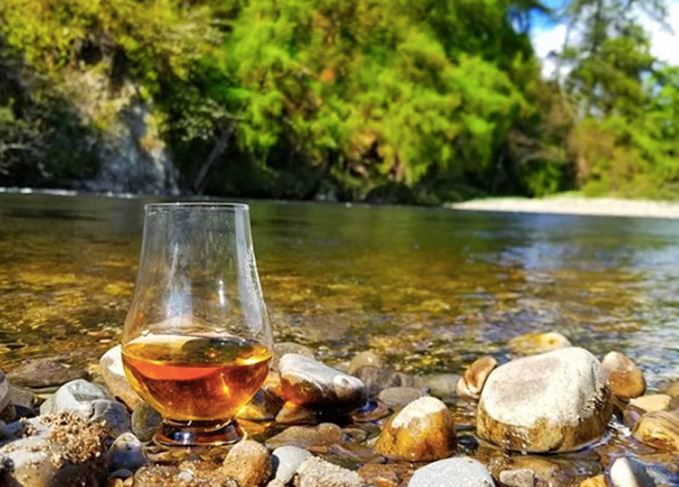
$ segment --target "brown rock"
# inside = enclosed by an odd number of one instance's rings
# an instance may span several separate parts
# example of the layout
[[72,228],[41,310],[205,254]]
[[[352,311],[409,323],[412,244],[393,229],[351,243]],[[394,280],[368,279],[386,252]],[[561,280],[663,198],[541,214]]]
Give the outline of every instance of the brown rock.
[[612,392],[615,396],[627,399],[641,396],[645,391],[646,385],[643,373],[636,363],[625,355],[616,351],[611,351],[602,359],[602,367],[607,378]]
[[224,476],[233,478],[238,481],[240,487],[258,487],[268,480],[272,472],[271,456],[267,448],[256,441],[248,440],[243,440],[231,448],[224,461],[221,472]]
[[607,487],[606,481],[604,475],[599,475],[597,476],[588,478],[581,482],[579,487]]
[[381,454],[393,459],[398,459],[417,462],[441,459],[450,456],[455,446],[455,435],[452,415],[444,403],[434,397],[422,397],[409,404],[388,421],[380,435],[375,446],[376,450]]
[[652,394],[643,396],[630,400],[630,405],[646,412],[655,412],[668,410],[670,406],[672,398],[668,395],[662,394]]
[[277,414],[275,418],[276,423],[285,425],[304,424],[313,424],[318,422],[316,419],[316,415],[314,411],[308,408],[303,407],[290,402],[286,402]]
[[280,409],[280,402],[276,399],[273,398],[266,392],[260,389],[250,401],[238,411],[237,418],[255,422],[262,421],[272,421],[276,416]]
[[644,414],[639,421],[633,433],[638,440],[648,444],[656,448],[675,452],[679,451],[679,411],[661,411]]
[[509,348],[515,353],[525,355],[529,355],[541,353],[571,346],[570,341],[563,335],[557,332],[552,331],[543,333],[539,332],[532,332],[515,337],[509,341]]
[[536,480],[534,470],[523,468],[525,469],[510,469],[501,471],[499,477],[500,482],[507,487],[534,487]]
[[396,464],[392,463],[388,464],[369,463],[362,466],[358,471],[358,473],[368,485],[376,487],[397,487],[412,476],[412,468],[406,464]]
[[383,390],[379,393],[378,398],[380,402],[391,408],[399,408],[421,397],[429,396],[422,389],[410,387],[391,387]]
[[12,370],[8,375],[12,383],[33,388],[42,388],[61,385],[73,380],[87,377],[87,372],[76,367],[71,367],[51,359],[30,359],[25,361],[18,367]]
[[335,444],[344,442],[344,438],[342,430],[339,426],[331,423],[322,423],[317,426],[292,426],[271,438],[266,441],[266,446],[272,449],[288,445],[304,448],[325,447]]
[[675,397],[679,397],[679,380],[678,380],[669,384],[665,391],[666,394],[674,398]]
[[496,359],[490,356],[485,356],[476,360],[468,367],[463,376],[459,381],[457,385],[457,394],[462,397],[470,397],[475,399],[479,398],[486,380],[489,375],[498,365]]
[[367,366],[381,368],[385,366],[385,364],[381,357],[375,353],[371,351],[364,351],[354,356],[349,365],[347,370],[349,374],[353,375],[356,371],[362,367]]

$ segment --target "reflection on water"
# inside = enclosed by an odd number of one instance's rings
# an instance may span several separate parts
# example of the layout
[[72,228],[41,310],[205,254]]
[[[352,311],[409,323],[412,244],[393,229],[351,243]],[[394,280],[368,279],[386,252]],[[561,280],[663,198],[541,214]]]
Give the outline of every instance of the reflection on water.
[[[679,373],[679,221],[469,213],[433,209],[252,202],[253,233],[263,287],[278,338],[303,342],[318,347],[321,357],[334,362],[367,347],[379,349],[398,368],[408,371],[457,371],[480,354],[491,353],[503,360],[509,353],[505,344],[514,335],[535,330],[559,330],[574,342],[600,354],[615,348],[629,354],[644,366],[652,387]],[[0,364],[8,370],[27,357],[61,355],[77,365],[91,362],[118,337],[132,290],[138,256],[143,204],[151,200],[25,195],[0,195]]]

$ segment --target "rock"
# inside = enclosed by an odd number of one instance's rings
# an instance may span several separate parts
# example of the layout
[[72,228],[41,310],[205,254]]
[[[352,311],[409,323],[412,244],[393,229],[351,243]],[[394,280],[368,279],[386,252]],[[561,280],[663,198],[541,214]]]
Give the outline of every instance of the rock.
[[547,458],[539,456],[525,455],[512,456],[512,468],[519,469],[529,469],[534,473],[536,480],[537,487],[559,487],[563,485],[570,485],[572,480],[568,472],[564,471],[563,466],[557,461]]
[[383,390],[378,394],[378,399],[387,406],[391,408],[399,408],[421,397],[429,396],[422,389],[409,387],[391,387]]
[[117,437],[124,433],[131,431],[131,422],[129,413],[124,405],[114,400],[96,400],[89,403],[90,409],[84,413],[79,413],[84,415],[90,423],[98,423],[103,425],[112,437]]
[[5,485],[14,485],[28,487],[48,487],[74,485],[99,485],[104,471],[105,433],[100,425],[89,424],[82,418],[72,413],[62,412],[29,419],[24,430],[25,436],[6,443],[0,449],[0,457],[12,463],[12,468],[6,472]]
[[224,476],[231,477],[239,482],[240,487],[258,487],[268,480],[272,472],[271,456],[266,447],[255,441],[246,439],[241,441],[232,447],[225,459],[221,471]]
[[679,452],[679,410],[673,411],[664,411],[648,413],[644,414],[639,421],[633,433],[638,440],[657,448],[677,452]]
[[416,470],[407,487],[492,487],[495,485],[490,474],[484,465],[474,459],[467,457],[456,457],[434,462]]
[[368,366],[371,367],[381,368],[385,366],[385,364],[381,357],[375,353],[371,351],[365,351],[360,353],[353,357],[347,369],[348,373],[353,375],[356,371],[362,367]]
[[277,435],[270,438],[266,441],[266,446],[272,449],[288,445],[306,448],[328,446],[343,442],[343,433],[340,427],[331,423],[322,423],[315,427],[307,426],[291,426]]
[[615,396],[626,399],[634,398],[642,395],[645,391],[646,385],[643,373],[636,363],[625,355],[616,351],[611,351],[602,359],[602,366],[612,392]]
[[533,452],[566,451],[573,450],[599,437],[605,430],[612,413],[611,396],[600,363],[592,354],[583,349],[572,347],[514,360],[499,367],[491,373],[482,392],[477,415],[477,432],[480,437],[508,449]]
[[219,470],[214,468],[213,464],[208,465],[196,464],[187,464],[185,462],[178,467],[174,465],[154,465],[142,467],[135,473],[133,483],[125,484],[126,485],[137,487],[241,487],[236,480],[224,477]]
[[316,415],[314,411],[308,408],[303,407],[290,402],[286,402],[275,417],[276,423],[285,425],[292,424],[312,424],[318,422],[316,419]]
[[143,447],[139,439],[131,433],[123,433],[115,439],[107,454],[107,460],[109,471],[113,472],[117,470],[124,469],[133,472],[147,463],[142,449]]
[[142,398],[136,393],[129,383],[125,374],[122,359],[121,350],[121,346],[117,345],[106,352],[102,355],[99,361],[101,375],[106,386],[113,396],[120,399],[132,410],[143,402]]
[[132,431],[143,443],[151,440],[155,432],[163,421],[160,415],[146,403],[141,403],[133,412],[131,418],[131,427]]
[[580,483],[579,487],[608,487],[604,475],[600,475],[586,479]]
[[429,393],[434,396],[443,399],[455,397],[457,393],[457,385],[462,376],[455,374],[441,373],[443,374],[433,374],[422,377],[423,385],[429,389]]
[[527,355],[537,354],[571,346],[570,341],[560,333],[552,331],[543,333],[539,332],[535,332],[529,333],[515,337],[509,341],[509,348],[515,353]]
[[54,413],[61,411],[72,411],[89,413],[91,408],[90,403],[95,400],[112,400],[110,394],[100,386],[94,384],[82,379],[78,379],[67,383],[62,386],[46,401],[41,405],[40,412],[42,414]]
[[629,404],[645,412],[656,412],[668,410],[670,406],[672,398],[668,395],[664,394],[653,394],[651,395],[647,395],[631,399]]
[[673,382],[668,385],[665,391],[666,394],[674,398],[675,397],[679,397],[679,380]]
[[438,399],[431,397],[422,397],[410,403],[387,422],[379,437],[375,446],[377,452],[389,458],[416,462],[435,460],[449,456],[455,447],[455,433],[452,415],[445,404]]
[[275,418],[280,409],[280,403],[272,398],[264,390],[259,390],[251,400],[237,412],[237,418],[252,421],[270,421]]
[[359,475],[355,472],[348,470],[316,457],[310,457],[302,462],[298,468],[294,483],[295,487],[365,487],[365,484]]
[[73,380],[87,377],[87,372],[77,367],[71,367],[51,359],[30,359],[25,361],[18,367],[12,370],[8,375],[12,383],[19,385],[35,388],[42,388],[61,385]]
[[4,372],[0,370],[0,411],[6,409],[10,404],[11,393],[10,386],[9,382]]
[[475,399],[479,398],[486,380],[490,373],[496,368],[498,364],[496,359],[490,356],[485,356],[478,359],[471,364],[464,373],[463,377],[459,378],[456,391],[459,396],[464,397],[470,397]]
[[282,446],[274,450],[272,454],[272,466],[274,478],[268,485],[269,487],[284,486],[288,484],[293,478],[297,470],[303,461],[312,456],[307,450],[293,446]]
[[620,457],[615,460],[612,465],[610,471],[610,476],[613,487],[655,487],[655,483],[646,471],[643,465],[633,459],[625,457]]
[[382,389],[393,387],[415,387],[420,388],[424,387],[422,379],[418,377],[402,373],[397,372],[389,368],[380,368],[369,366],[360,367],[354,375],[364,383],[367,393],[369,397],[376,397]]
[[536,482],[535,473],[530,469],[522,468],[524,469],[513,469],[501,471],[499,477],[500,482],[507,487],[534,487]]
[[357,378],[336,370],[308,357],[297,354],[285,354],[280,361],[280,370],[282,391],[285,399],[297,405],[330,408],[337,410],[350,410],[360,406],[367,400],[365,385]]
[[359,468],[358,473],[369,486],[380,487],[398,487],[408,478],[412,475],[411,467],[407,464],[393,464],[395,463],[386,464],[368,463]]
[[38,399],[36,395],[29,389],[24,387],[16,386],[10,384],[9,393],[10,402],[15,405],[31,411],[35,411],[36,405]]
[[279,369],[280,358],[288,353],[299,354],[313,359],[316,357],[310,348],[303,345],[292,342],[282,342],[274,344],[274,355],[271,366],[271,370],[277,372]]

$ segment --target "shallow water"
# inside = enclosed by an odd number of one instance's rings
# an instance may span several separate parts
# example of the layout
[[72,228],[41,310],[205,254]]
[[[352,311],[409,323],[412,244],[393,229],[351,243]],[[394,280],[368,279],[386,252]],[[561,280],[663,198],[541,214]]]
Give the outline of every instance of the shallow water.
[[[511,355],[506,342],[524,332],[556,330],[598,355],[614,349],[627,353],[643,366],[651,390],[661,389],[667,380],[679,377],[679,221],[545,215],[475,213],[433,209],[252,201],[251,208],[254,239],[262,284],[278,340],[293,340],[315,347],[321,359],[337,363],[366,348],[376,349],[398,369],[412,373],[459,372],[479,355],[490,354],[505,362]],[[28,357],[59,356],[80,367],[92,362],[117,340],[133,288],[139,249],[143,204],[152,200],[5,194],[0,196],[0,366],[7,371]],[[550,457],[580,478],[597,471],[600,460],[630,450],[649,462],[667,464],[668,457],[655,459],[653,450],[636,443],[622,425],[613,423],[605,444],[576,454]],[[474,404],[462,401],[453,408],[461,428],[473,430]],[[656,473],[667,485],[679,484],[679,474],[662,466]],[[493,450],[482,446],[474,455],[493,457]],[[476,441],[461,434],[462,450]]]

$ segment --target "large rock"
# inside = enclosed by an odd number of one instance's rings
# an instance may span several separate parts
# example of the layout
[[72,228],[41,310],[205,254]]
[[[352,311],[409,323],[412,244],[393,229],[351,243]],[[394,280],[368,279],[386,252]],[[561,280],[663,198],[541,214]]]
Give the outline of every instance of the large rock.
[[132,410],[139,406],[143,401],[141,397],[136,393],[127,380],[122,361],[121,346],[117,345],[106,352],[102,355],[99,362],[101,375],[108,389],[112,395],[121,400]]
[[642,395],[645,391],[646,385],[643,373],[636,363],[625,355],[620,352],[612,351],[605,356],[602,361],[602,366],[609,383],[612,393],[616,396],[625,399],[635,398]]
[[87,372],[79,368],[66,365],[55,360],[46,358],[44,359],[30,359],[25,361],[19,366],[11,371],[8,375],[12,382],[19,385],[36,388],[43,388],[61,385],[73,380],[87,377]]
[[355,472],[340,467],[317,457],[310,457],[302,462],[299,467],[294,482],[295,487],[365,487],[365,484],[360,476]]
[[452,415],[445,404],[438,399],[431,397],[422,397],[410,403],[397,414],[386,424],[379,437],[375,446],[376,450],[381,454],[393,459],[412,461],[416,462],[435,460],[449,456],[455,447],[455,435]]
[[480,437],[508,449],[533,452],[566,451],[573,450],[599,437],[604,432],[612,412],[611,396],[601,365],[592,354],[581,348],[566,348],[542,354],[518,359],[501,366],[491,373],[482,392],[477,415],[477,432]]
[[679,410],[674,411],[663,411],[644,414],[639,421],[634,431],[634,435],[638,440],[660,449],[679,452]]
[[362,405],[366,400],[367,396],[364,384],[357,378],[336,370],[321,363],[312,358],[297,354],[287,354],[282,357],[279,364],[281,380],[282,392],[285,399],[298,405],[304,405],[341,410],[349,410]]
[[225,477],[230,477],[238,481],[240,487],[258,487],[268,480],[271,474],[272,467],[270,454],[266,447],[255,441],[251,440],[243,440],[232,447],[225,459],[222,467],[221,472]]
[[491,476],[487,469],[480,462],[468,457],[458,457],[437,461],[421,468],[416,471],[408,484],[408,487],[491,487],[495,485]]

